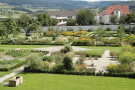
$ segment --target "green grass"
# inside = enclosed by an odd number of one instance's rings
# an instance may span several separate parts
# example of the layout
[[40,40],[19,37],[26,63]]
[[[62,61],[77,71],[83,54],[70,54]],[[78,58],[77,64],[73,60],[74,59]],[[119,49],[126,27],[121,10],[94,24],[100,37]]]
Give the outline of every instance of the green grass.
[[68,75],[64,75],[48,74],[32,74],[28,73],[30,74],[19,74],[24,77],[24,81],[22,85],[18,87],[3,87],[1,84],[0,89],[1,90],[135,90],[135,84],[134,86],[135,80],[133,79],[124,78],[108,77],[104,77],[88,76],[80,76]]
[[13,71],[0,71],[0,77],[2,77],[7,74],[11,73]]
[[0,45],[0,48],[39,48],[50,47],[59,46],[57,45]]
[[113,47],[101,46],[96,46],[98,47],[94,46],[78,46],[82,48],[94,49],[98,49],[109,50],[121,50],[122,47]]

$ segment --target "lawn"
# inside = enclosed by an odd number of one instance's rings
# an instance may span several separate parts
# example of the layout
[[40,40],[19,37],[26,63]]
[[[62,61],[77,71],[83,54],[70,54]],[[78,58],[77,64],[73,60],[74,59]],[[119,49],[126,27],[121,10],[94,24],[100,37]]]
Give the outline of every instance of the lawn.
[[0,48],[40,48],[49,47],[60,46],[58,45],[0,45]]
[[21,74],[19,75],[23,76],[24,80],[23,84],[20,86],[15,88],[13,87],[3,87],[1,84],[0,89],[1,90],[135,90],[135,84],[134,86],[135,81],[134,79],[122,78],[108,77],[104,77],[88,76],[80,76],[68,75],[64,75],[48,74],[32,74],[28,73],[30,74]]
[[121,50],[122,47],[114,47],[102,46],[78,46],[78,47],[91,49],[97,49],[110,50]]
[[0,77],[2,77],[7,74],[11,73],[13,71],[0,71]]

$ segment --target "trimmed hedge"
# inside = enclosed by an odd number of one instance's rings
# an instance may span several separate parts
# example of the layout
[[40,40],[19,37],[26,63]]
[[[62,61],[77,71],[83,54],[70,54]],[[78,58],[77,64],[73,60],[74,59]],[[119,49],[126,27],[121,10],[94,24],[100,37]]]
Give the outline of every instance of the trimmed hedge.
[[30,70],[29,68],[25,67],[24,72],[33,73],[48,73],[57,74],[61,74],[74,75],[80,75],[93,76],[102,76],[115,77],[124,77],[131,78],[135,78],[135,72],[133,73],[98,73],[85,71],[83,72],[69,71],[64,70],[62,71],[54,71],[52,70],[48,71],[34,70]]

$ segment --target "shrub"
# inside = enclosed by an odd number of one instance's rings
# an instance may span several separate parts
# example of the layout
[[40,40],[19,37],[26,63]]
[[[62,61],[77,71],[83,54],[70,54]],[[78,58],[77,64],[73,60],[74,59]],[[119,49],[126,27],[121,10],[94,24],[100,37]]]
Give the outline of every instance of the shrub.
[[135,54],[134,54],[131,52],[124,52],[118,57],[118,61],[122,64],[129,64],[133,62],[134,60],[135,62]]
[[50,63],[47,61],[45,61],[44,64],[44,69],[42,70],[48,71],[50,68]]
[[86,64],[75,64],[75,66],[74,67],[75,71],[79,72],[86,71],[86,67],[87,69]]
[[83,38],[79,38],[81,39],[77,39],[73,40],[73,41],[72,45],[79,46],[89,46],[93,45],[93,43],[91,39]]
[[80,57],[78,61],[77,60],[76,64],[84,64],[85,57]]
[[62,64],[57,64],[59,65],[55,65],[52,69],[53,72],[59,72],[59,73],[64,71],[64,68]]
[[54,57],[52,56],[44,56],[42,57],[43,61],[53,62],[54,61]]
[[110,55],[113,59],[116,54],[115,53],[115,51],[112,51],[111,50]]
[[64,68],[67,70],[73,70],[73,65],[72,58],[70,57],[66,57],[68,56],[64,57],[63,64]]
[[68,44],[63,47],[65,48],[60,51],[63,53],[65,53],[73,51],[72,50],[72,46]]
[[24,41],[25,43],[25,37],[18,37],[20,38],[15,38],[11,40],[11,43],[15,45],[21,45]]
[[107,71],[109,71],[109,73],[117,73],[118,71],[118,65],[115,65],[111,64],[113,65],[108,65],[107,67]]
[[44,69],[44,65],[43,62],[38,55],[39,54],[32,54],[28,56],[27,55],[26,62],[27,67],[25,68],[28,68],[33,71],[36,70],[38,71],[39,69],[39,71]]

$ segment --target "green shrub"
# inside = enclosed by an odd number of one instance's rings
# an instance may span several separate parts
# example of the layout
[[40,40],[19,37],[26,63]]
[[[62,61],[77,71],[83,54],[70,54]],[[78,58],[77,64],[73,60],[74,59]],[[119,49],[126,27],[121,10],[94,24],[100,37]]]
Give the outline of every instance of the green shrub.
[[69,44],[68,44],[63,47],[65,48],[60,51],[63,53],[65,53],[73,51],[72,50],[72,46]]
[[87,69],[86,64],[75,64],[75,66],[74,67],[75,71],[79,72],[86,71],[86,67]]
[[109,73],[117,73],[118,71],[118,65],[108,65],[107,67],[107,71],[109,71]]
[[42,70],[48,71],[50,68],[50,63],[47,61],[45,61],[44,64],[44,69]]
[[54,55],[55,63],[58,64],[62,64],[63,60],[63,56],[61,55]]
[[54,60],[54,56],[44,56],[42,57],[43,61],[53,62]]
[[67,56],[65,58],[64,56],[63,65],[66,70],[73,70],[73,65],[72,58]]
[[26,62],[27,68],[28,68],[33,71],[35,70],[39,70],[39,71],[44,69],[44,64],[42,60],[40,58],[38,54],[32,54],[28,56],[27,55]]
[[134,60],[135,62],[135,54],[131,52],[127,51],[129,52],[124,52],[118,57],[118,61],[122,64],[129,64],[133,62]]
[[52,69],[53,72],[63,72],[64,70],[63,64],[57,64],[59,65],[55,65]]

